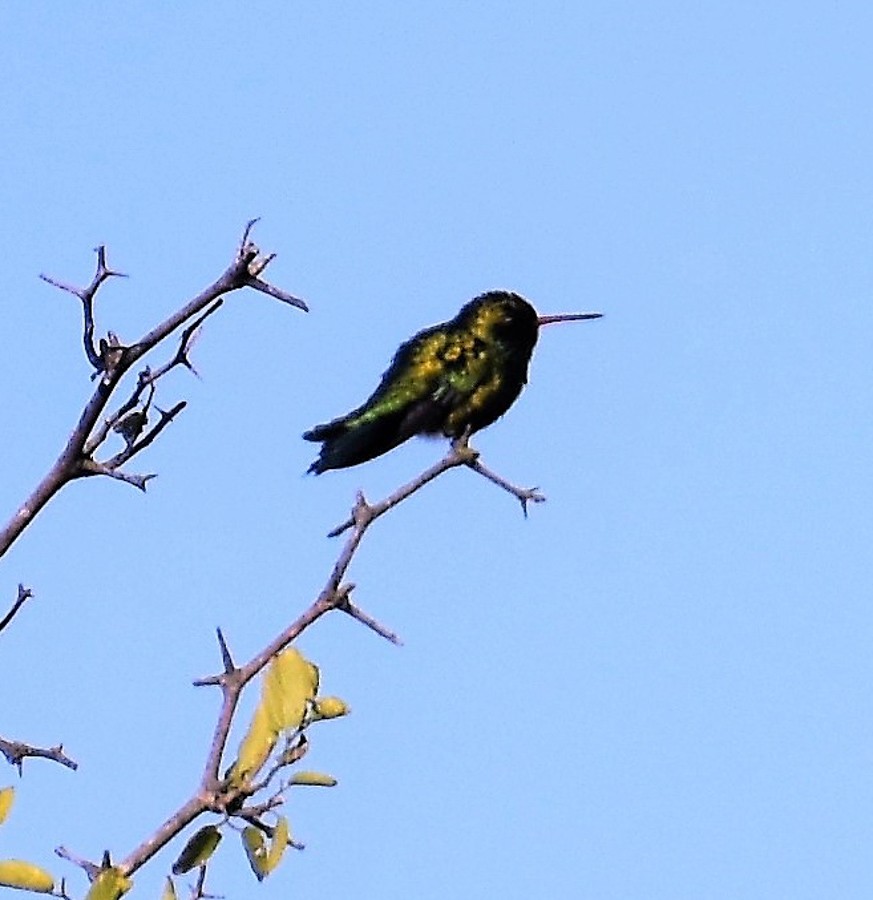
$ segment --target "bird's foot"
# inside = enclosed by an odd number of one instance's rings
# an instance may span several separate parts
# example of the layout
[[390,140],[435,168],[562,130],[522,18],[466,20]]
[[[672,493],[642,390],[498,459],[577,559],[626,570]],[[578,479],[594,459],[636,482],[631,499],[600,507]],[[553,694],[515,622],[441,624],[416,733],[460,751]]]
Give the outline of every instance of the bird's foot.
[[469,433],[466,433],[460,437],[451,441],[451,453],[463,464],[469,465],[477,461],[481,453],[469,445]]

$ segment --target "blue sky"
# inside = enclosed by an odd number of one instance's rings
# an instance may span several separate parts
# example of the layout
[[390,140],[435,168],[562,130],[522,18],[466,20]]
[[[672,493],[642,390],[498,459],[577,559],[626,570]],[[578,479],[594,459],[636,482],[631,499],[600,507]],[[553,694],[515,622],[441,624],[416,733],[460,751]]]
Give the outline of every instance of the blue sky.
[[[227,897],[459,897],[676,898],[869,897],[873,777],[870,422],[873,271],[872,14],[867,4],[636,3],[312,4],[119,4],[99,10],[42,2],[0,10],[2,32],[4,351],[0,359],[4,516],[10,514],[55,458],[92,387],[81,347],[78,303],[38,281],[38,272],[85,284],[98,242],[130,279],[109,284],[98,298],[98,327],[132,341],[214,278],[229,261],[246,219],[261,215],[255,240],[277,254],[271,280],[310,301],[308,316],[253,293],[234,295],[207,326],[193,353],[201,381],[180,373],[162,383],[157,402],[190,406],[133,469],[160,472],[146,496],[104,478],[70,486],[1,561],[0,594],[11,601],[21,580],[38,595],[1,639],[0,734],[47,745],[63,739],[80,772],[28,764],[12,817],[0,832],[0,854],[42,862],[84,894],[80,873],[51,856],[58,843],[85,857],[123,856],[187,797],[199,778],[218,699],[190,682],[219,666],[212,630],[220,624],[238,658],[252,654],[311,602],[340,548],[324,534],[344,518],[358,488],[376,500],[438,458],[441,444],[419,440],[361,468],[304,478],[313,451],[300,432],[363,401],[401,341],[489,287],[518,289],[543,312],[602,309],[604,319],[544,332],[526,391],[507,417],[475,440],[487,463],[515,482],[540,485],[549,498],[524,520],[513,500],[468,472],[453,471],[372,528],[350,570],[359,604],[403,635],[399,650],[338,615],[308,631],[299,648],[321,666],[324,690],[346,698],[354,714],[317,728],[307,766],[333,773],[340,786],[292,795],[288,811],[296,837],[308,846],[257,887],[231,838],[218,851],[208,887]],[[178,844],[138,876],[134,896],[157,896]]]

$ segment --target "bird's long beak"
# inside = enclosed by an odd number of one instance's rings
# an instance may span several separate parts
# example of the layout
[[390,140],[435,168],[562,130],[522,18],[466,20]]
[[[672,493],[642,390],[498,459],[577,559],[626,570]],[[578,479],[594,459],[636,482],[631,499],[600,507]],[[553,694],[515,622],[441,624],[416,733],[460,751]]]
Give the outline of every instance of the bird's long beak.
[[538,316],[538,322],[539,326],[562,322],[601,318],[603,314],[598,312],[587,312],[585,313],[558,314]]

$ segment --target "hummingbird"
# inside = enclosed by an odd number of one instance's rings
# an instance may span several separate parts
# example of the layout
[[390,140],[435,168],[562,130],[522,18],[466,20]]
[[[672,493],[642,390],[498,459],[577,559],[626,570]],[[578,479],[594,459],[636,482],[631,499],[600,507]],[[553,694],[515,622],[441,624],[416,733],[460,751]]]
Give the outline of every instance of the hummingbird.
[[320,455],[307,470],[318,475],[328,470],[354,466],[384,454],[415,435],[442,435],[456,441],[490,425],[510,409],[527,382],[529,363],[542,326],[557,322],[599,318],[603,314],[594,312],[540,316],[526,299],[513,291],[497,290],[485,292],[467,303],[452,320],[423,329],[400,346],[372,395],[361,405],[345,415],[316,426],[303,434],[305,440],[322,443]]

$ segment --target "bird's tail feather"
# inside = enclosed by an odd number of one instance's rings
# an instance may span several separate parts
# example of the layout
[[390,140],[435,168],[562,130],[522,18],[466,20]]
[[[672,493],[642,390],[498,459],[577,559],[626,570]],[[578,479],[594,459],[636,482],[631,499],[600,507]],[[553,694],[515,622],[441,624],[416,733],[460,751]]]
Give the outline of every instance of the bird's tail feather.
[[308,471],[318,474],[328,470],[353,466],[374,458],[394,448],[407,439],[409,434],[404,434],[398,427],[404,415],[400,411],[397,416],[383,416],[371,421],[348,426],[339,427],[336,423],[316,427],[303,436],[308,440],[322,440],[323,444],[319,457],[310,467]]

